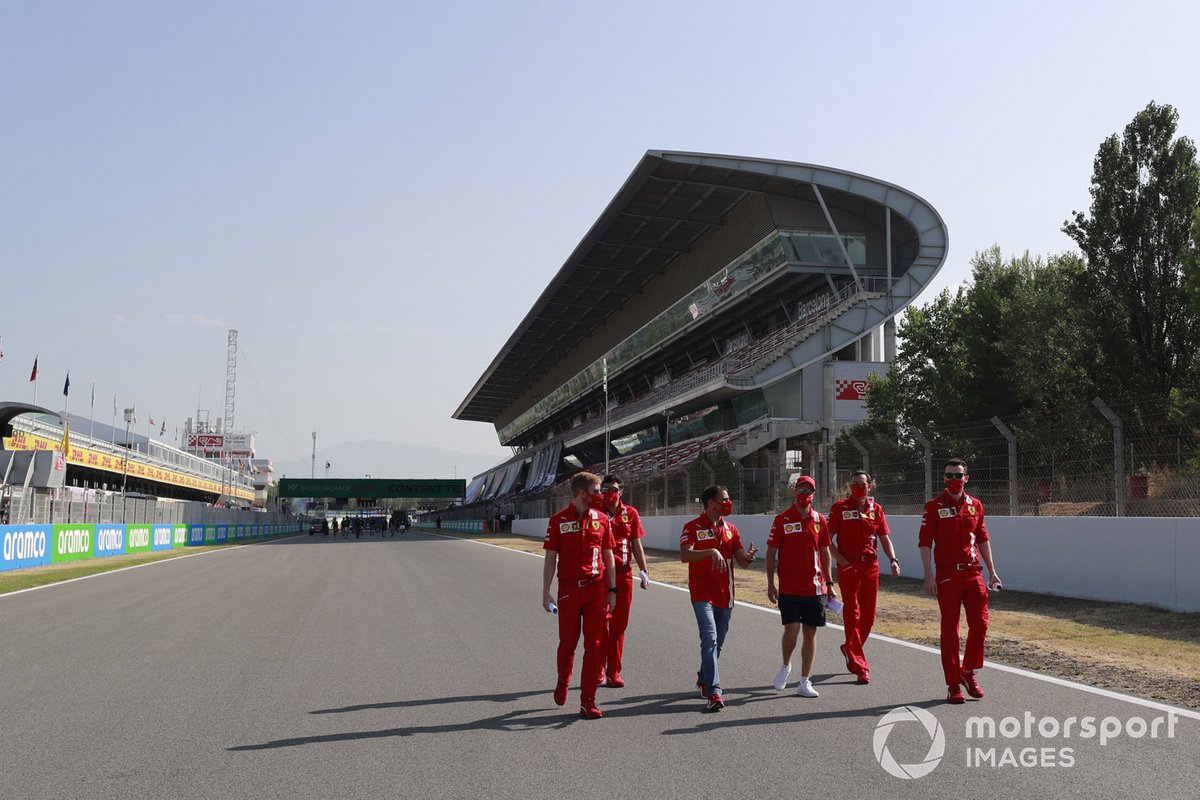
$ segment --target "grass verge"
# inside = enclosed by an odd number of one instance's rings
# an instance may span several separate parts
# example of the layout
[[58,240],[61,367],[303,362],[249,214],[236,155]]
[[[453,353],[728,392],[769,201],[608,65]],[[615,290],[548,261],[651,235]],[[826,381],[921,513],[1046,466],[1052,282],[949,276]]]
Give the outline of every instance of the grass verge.
[[[997,662],[1200,711],[1200,614],[1168,611],[1145,606],[1076,599],[1007,590],[989,598],[988,658]],[[940,614],[935,600],[925,596],[919,579],[882,577],[874,633],[937,647]],[[679,586],[687,586],[687,566],[679,561],[677,553],[647,549],[648,570],[653,580]],[[748,570],[737,570],[737,596],[740,600],[768,607],[764,566],[761,559]],[[482,536],[442,530],[437,533],[485,541],[532,553],[541,553],[541,541],[513,535]],[[837,615],[829,614],[830,621],[841,623]]]

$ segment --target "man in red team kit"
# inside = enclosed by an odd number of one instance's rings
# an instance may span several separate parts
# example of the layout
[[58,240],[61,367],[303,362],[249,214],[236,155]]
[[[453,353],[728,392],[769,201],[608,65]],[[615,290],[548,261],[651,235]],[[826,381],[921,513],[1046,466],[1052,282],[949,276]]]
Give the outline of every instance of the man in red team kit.
[[716,712],[725,706],[721,693],[718,659],[726,637],[733,609],[734,589],[734,561],[746,568],[753,561],[757,551],[753,543],[744,551],[736,526],[724,519],[732,513],[732,503],[725,487],[714,485],[705,489],[700,497],[705,512],[684,526],[680,539],[681,561],[689,564],[689,591],[699,630],[701,645],[701,666],[696,684],[707,701],[707,710]]
[[[964,704],[963,686],[975,700],[984,697],[973,673],[983,665],[985,636],[988,623],[988,590],[1000,591],[1002,583],[995,569],[981,501],[965,493],[964,488],[969,479],[965,462],[959,459],[951,459],[945,466],[945,492],[925,504],[919,536],[919,544],[924,572],[924,589],[926,594],[936,596],[941,614],[940,651],[950,704]],[[968,636],[961,662],[959,656],[959,618],[964,607],[967,615]],[[980,557],[989,571],[990,579],[985,586],[980,565]],[[931,567],[931,560],[936,563],[936,577]]]
[[610,474],[603,477],[601,492],[615,543],[614,552],[617,594],[614,607],[608,623],[607,655],[604,673],[607,679],[603,681],[606,686],[620,688],[625,685],[622,675],[622,659],[625,633],[628,625],[633,595],[633,562],[638,563],[640,588],[647,589],[649,581],[642,541],[645,534],[637,509],[621,502],[621,482],[617,476]]
[[[822,598],[837,599],[831,577],[830,535],[826,519],[811,506],[816,484],[811,476],[800,476],[795,487],[795,502],[774,519],[769,534],[766,567],[769,601],[778,604],[784,629],[782,640],[782,664],[775,678],[774,687],[778,690],[785,688],[791,669],[791,659],[799,635],[803,629],[801,677],[796,692],[802,697],[813,698],[820,696],[811,683],[815,652],[816,629],[826,624]],[[778,589],[774,578],[778,563],[779,583]]]
[[595,701],[595,694],[605,656],[606,620],[616,595],[613,551],[614,543],[608,517],[601,511],[600,478],[592,473],[579,472],[571,480],[572,504],[550,518],[543,547],[546,552],[543,575],[543,606],[548,613],[556,609],[550,590],[557,563],[559,644],[557,651],[558,678],[554,694],[555,704],[565,705],[577,645],[582,628],[584,639],[584,656],[580,682],[581,700],[581,717],[594,720],[603,716]]
[[869,666],[863,648],[875,621],[880,571],[876,543],[876,538],[889,561],[892,577],[900,576],[900,565],[896,557],[883,507],[868,496],[871,486],[870,476],[865,471],[856,471],[850,478],[850,496],[833,503],[829,517],[830,532],[837,539],[831,552],[838,565],[838,581],[842,594],[845,641],[840,648],[849,671],[858,677],[857,684],[864,685],[870,683]]

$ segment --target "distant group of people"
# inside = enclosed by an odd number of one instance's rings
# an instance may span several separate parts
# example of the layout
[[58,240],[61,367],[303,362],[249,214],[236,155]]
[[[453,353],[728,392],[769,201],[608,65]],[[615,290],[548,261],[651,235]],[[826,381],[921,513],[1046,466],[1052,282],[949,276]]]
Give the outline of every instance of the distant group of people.
[[[766,545],[767,598],[779,607],[782,625],[781,662],[772,685],[779,691],[788,686],[796,644],[801,648],[797,695],[807,698],[820,697],[812,681],[817,629],[826,625],[826,609],[841,613],[846,636],[839,650],[859,686],[871,683],[871,666],[863,649],[875,621],[882,553],[894,578],[902,574],[883,507],[871,497],[872,479],[864,470],[852,474],[846,496],[834,503],[827,518],[813,507],[815,480],[802,475],[794,486],[794,502],[774,518]],[[635,561],[641,588],[647,589],[649,580],[642,543],[645,533],[637,509],[623,502],[620,477],[579,472],[571,480],[572,503],[550,518],[544,543],[543,608],[558,615],[557,681],[553,697],[558,706],[566,703],[578,640],[584,639],[580,715],[590,720],[603,717],[595,697],[598,686],[624,687],[623,653],[633,594]],[[925,503],[919,537],[925,593],[937,598],[941,615],[941,659],[949,704],[965,703],[964,691],[977,700],[984,696],[974,673],[982,667],[988,619],[988,592],[1003,587],[994,565],[982,502],[964,492],[969,478],[965,461],[953,458],[944,465],[945,491]],[[758,557],[755,543],[744,548],[738,529],[729,519],[734,508],[726,487],[714,484],[701,493],[702,514],[684,525],[680,537],[680,559],[689,565],[689,591],[700,639],[700,665],[695,682],[709,712],[724,709],[719,663],[732,618],[735,591],[734,568],[748,568]],[[960,654],[959,619],[965,608],[968,628],[965,652]],[[557,574],[557,595],[550,589]]]
[[352,535],[356,538],[360,538],[365,531],[369,535],[373,535],[378,532],[381,537],[387,535],[394,537],[396,533],[405,534],[408,527],[407,519],[401,512],[396,512],[387,518],[380,516],[349,516],[341,519],[335,518],[327,518],[322,521],[321,528],[322,535],[327,536],[331,535],[336,539],[340,532],[342,538],[347,539]]

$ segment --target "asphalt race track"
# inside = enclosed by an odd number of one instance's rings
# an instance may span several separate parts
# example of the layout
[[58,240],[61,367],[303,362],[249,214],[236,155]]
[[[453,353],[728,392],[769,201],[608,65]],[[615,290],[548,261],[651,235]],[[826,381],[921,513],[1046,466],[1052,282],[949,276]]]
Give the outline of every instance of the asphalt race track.
[[[738,607],[721,662],[728,708],[706,714],[693,686],[699,643],[686,593],[658,584],[636,594],[626,653],[626,689],[600,689],[601,721],[579,720],[576,683],[565,708],[553,705],[555,621],[540,608],[540,558],[464,540],[410,533],[407,537],[342,541],[306,536],[209,553],[0,598],[0,796],[17,798],[461,798],[946,797],[1165,798],[1197,796],[1200,778],[1200,714],[1177,715],[1169,737],[1162,709],[994,669],[979,673],[987,698],[955,707],[945,705],[938,657],[897,643],[871,641],[872,685],[856,687],[837,653],[841,631],[827,628],[818,635],[818,700],[769,688],[778,663],[779,617],[766,610]],[[923,777],[905,780],[888,774],[876,758],[876,741],[886,763],[921,765],[937,740],[939,725],[944,749],[940,763]],[[931,734],[912,715],[877,731],[882,716],[905,705],[933,713]],[[995,738],[967,740],[967,719],[987,715],[997,722]],[[1096,736],[1079,739],[1083,717],[1095,717]],[[1101,745],[1105,716],[1121,733]],[[1075,716],[1070,739],[1052,733]],[[976,765],[974,748],[994,752]]]

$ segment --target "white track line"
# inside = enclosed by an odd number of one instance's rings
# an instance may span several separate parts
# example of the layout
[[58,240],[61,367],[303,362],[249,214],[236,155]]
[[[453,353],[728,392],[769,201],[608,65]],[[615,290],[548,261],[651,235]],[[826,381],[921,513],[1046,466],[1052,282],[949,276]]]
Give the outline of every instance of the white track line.
[[[155,561],[113,569],[78,577],[13,591],[0,594],[0,601],[5,598],[30,592],[47,589],[93,578],[105,576],[130,570],[183,560],[187,558],[237,550],[243,547],[259,544],[266,542],[247,542],[246,544],[223,548],[219,549],[176,556]],[[269,541],[282,541],[287,539],[298,538],[304,534],[298,534]]]
[[[1017,667],[990,661],[985,661],[985,666],[1000,671],[1132,704],[1141,706],[1195,720],[1200,720],[1200,712],[1080,683],[1047,675]],[[939,648],[873,633],[871,639],[941,656]],[[537,554],[476,540],[422,531],[443,538],[460,540],[539,558]],[[779,616],[778,610],[735,599],[734,604]],[[687,593],[687,588],[652,580],[652,584]],[[844,630],[843,626],[829,622],[828,627]]]

